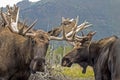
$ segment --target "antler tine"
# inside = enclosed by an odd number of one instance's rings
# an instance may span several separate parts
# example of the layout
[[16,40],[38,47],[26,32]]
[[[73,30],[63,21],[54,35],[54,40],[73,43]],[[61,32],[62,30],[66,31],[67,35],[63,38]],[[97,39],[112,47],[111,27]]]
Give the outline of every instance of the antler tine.
[[16,8],[18,9],[15,11],[17,11],[16,22],[17,24],[18,22],[19,16],[19,12],[20,8]]
[[2,10],[4,9],[0,8],[0,14],[3,21],[6,26],[7,23],[5,17],[3,14],[3,11]]
[[77,31],[78,32],[89,27],[90,26],[91,26],[93,25],[88,23],[90,22],[86,22],[85,20],[85,22],[79,25]]
[[96,33],[96,31],[92,32],[94,31],[90,31],[87,35],[87,36],[89,39],[90,41],[92,38]]
[[[85,21],[85,22],[81,24],[78,26],[77,25],[76,33],[77,33],[82,30],[87,28],[93,24],[89,24],[89,23]],[[69,37],[73,34],[73,31],[72,31],[67,34],[65,35]]]
[[14,12],[18,12],[16,11],[20,8],[14,4],[14,8],[13,6]]
[[1,16],[3,20],[5,23],[5,25],[9,25],[9,22],[6,14],[1,12]]
[[14,3],[14,9],[17,9],[18,8]]
[[62,26],[62,29],[63,39],[66,39],[65,32],[64,26]]
[[76,36],[76,40],[77,38],[81,44],[82,44],[87,41],[91,41],[93,36],[97,33],[95,32],[90,31],[87,35],[80,37],[81,36]]
[[77,16],[75,26],[74,26],[72,35],[71,39],[73,40],[75,37],[77,27],[79,16]]
[[92,32],[94,31],[90,31],[87,35],[88,36],[92,36],[96,34],[96,31]]
[[10,9],[9,5],[6,5],[7,10],[9,10]]
[[[85,22],[78,26],[74,28],[74,30],[68,33],[66,37],[71,37],[72,34],[72,39],[70,43],[70,41],[67,41],[71,44],[72,42],[73,47],[74,46],[78,45],[79,42],[79,45],[79,46],[83,44],[86,40],[89,41],[93,38],[91,37],[97,32],[90,32],[86,35],[82,34],[82,36],[79,36],[75,34],[79,32],[79,31],[83,31],[82,30],[87,28],[93,24],[89,24],[91,23],[85,21]],[[78,43],[76,43],[77,41]],[[75,30],[75,28],[76,28],[76,29]]]
[[[79,27],[78,25],[78,30],[77,28],[76,33],[82,30],[87,28],[93,24],[88,24],[84,23]],[[76,38],[81,40],[82,39],[86,38],[88,36],[84,36],[83,31],[82,33],[82,37],[81,37],[77,35]],[[87,21],[87,23],[88,23],[88,22]]]
[[92,38],[96,33],[97,32],[94,32],[90,31],[87,35],[81,36],[76,35],[75,37],[77,38],[74,38],[78,41],[80,41],[85,40],[85,39],[90,41]]
[[81,37],[77,35],[75,36],[75,40],[73,41],[68,41],[68,43],[75,47],[79,47],[83,45],[86,41],[91,41],[93,36],[97,33],[95,32],[91,32],[93,31],[89,32],[87,35]]
[[75,27],[77,28],[78,23],[79,19],[79,15],[78,17],[77,15]]
[[19,34],[23,34],[23,30],[24,30],[26,24],[26,20],[23,21],[23,26],[22,26],[20,30],[19,28]]
[[24,32],[23,33],[24,36],[30,29],[32,29],[35,24],[36,24],[37,20],[37,18]]
[[[17,12],[16,12],[16,19],[14,20],[14,19],[12,19],[12,17],[11,17],[11,22],[10,23],[11,24],[11,28],[12,28],[13,32],[16,32],[19,33],[19,30],[18,30],[19,8],[16,10]],[[13,16],[14,14],[13,12],[10,13]],[[11,10],[13,10],[11,9]],[[15,11],[15,10],[14,10]]]
[[11,11],[11,9],[9,5],[6,6],[7,10],[7,14],[9,14]]

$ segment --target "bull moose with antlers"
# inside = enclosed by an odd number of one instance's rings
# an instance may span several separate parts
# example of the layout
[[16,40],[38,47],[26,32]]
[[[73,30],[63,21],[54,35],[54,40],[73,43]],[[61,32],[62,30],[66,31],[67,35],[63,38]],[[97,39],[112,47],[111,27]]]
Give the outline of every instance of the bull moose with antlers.
[[[2,23],[0,29],[1,29],[0,36],[0,71],[0,80],[27,80],[30,75],[30,72],[43,71],[44,69],[45,60],[44,58],[46,54],[47,49],[49,42],[49,38],[47,32],[45,32],[41,30],[29,30],[34,26],[35,22],[29,27],[23,23],[19,22],[18,23],[19,12],[19,8],[17,6],[11,7],[7,6],[7,10],[4,14],[1,10],[1,17]],[[19,29],[20,27],[20,31]]]
[[[77,26],[73,28],[73,32],[70,34],[74,35],[69,37],[67,35],[70,33],[66,34],[63,33],[65,38],[63,39],[65,40],[73,45],[74,47],[71,51],[62,58],[62,62],[61,64],[62,66],[71,67],[73,63],[77,63],[78,64],[82,67],[83,67],[83,71],[81,72],[86,73],[86,70],[87,66],[92,66],[93,68],[93,69],[95,76],[95,80],[120,80],[120,49],[119,50],[120,44],[120,40],[117,36],[113,36],[101,39],[102,40],[96,41],[91,41],[93,36],[96,32],[91,32],[86,35],[82,34],[82,36],[78,36],[76,33],[78,32],[78,27],[80,26]],[[85,26],[81,26],[80,31],[86,28]]]
[[11,7],[7,6],[7,10],[6,12],[2,12],[2,9],[0,13],[1,17],[0,32],[0,80],[27,80],[30,75],[31,72],[34,73],[37,71],[44,71],[45,59],[45,57],[49,43],[50,40],[58,40],[57,36],[60,34],[63,28],[61,27],[62,26],[64,25],[67,26],[72,26],[70,25],[76,22],[72,21],[70,21],[72,22],[65,25],[65,24],[61,24],[61,25],[60,27],[56,28],[48,32],[46,32],[42,30],[36,30],[30,29],[35,25],[36,21],[35,21],[29,26],[26,25],[24,21],[23,23],[18,20],[19,18],[19,9],[15,4],[14,7]]

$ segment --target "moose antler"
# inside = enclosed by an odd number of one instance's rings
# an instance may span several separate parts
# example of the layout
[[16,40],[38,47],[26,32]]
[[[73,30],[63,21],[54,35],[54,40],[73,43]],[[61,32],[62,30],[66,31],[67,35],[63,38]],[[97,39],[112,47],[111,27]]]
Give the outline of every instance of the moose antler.
[[1,10],[1,14],[0,12],[1,16],[1,17],[6,27],[7,25],[11,31],[18,33],[19,31],[17,27],[19,16],[19,9],[15,4],[13,8],[8,6],[9,5],[6,6],[7,10],[4,14],[2,11],[2,8]]
[[4,9],[0,8],[0,13],[2,21],[2,25],[6,25],[6,22],[4,16],[2,12],[4,12],[2,10]]
[[[66,25],[62,26],[62,37],[58,37],[50,36],[50,39],[53,40],[64,40],[75,46],[75,45],[79,45],[77,44],[82,45],[84,41],[89,40],[91,40],[93,35],[97,32],[90,32],[86,35],[82,36],[78,36],[77,33],[83,30],[84,29],[85,29],[91,26],[93,24],[91,24],[87,22],[86,21],[81,24],[78,26],[77,27],[78,22],[78,18],[80,17],[77,17],[75,21],[76,22],[72,28],[70,32],[70,29],[69,32],[66,32],[65,30],[65,26]],[[64,23],[63,21],[62,23]],[[68,19],[67,18],[67,20],[68,20]],[[69,20],[70,20],[70,19],[69,18]],[[65,21],[65,20],[64,19],[64,21]],[[72,21],[73,21],[73,20],[72,19]]]
[[77,29],[73,31],[70,31],[67,35],[67,36],[71,36],[74,31],[77,33],[83,30],[84,29],[88,28],[88,27],[93,25],[88,23],[90,22],[85,22],[87,21],[84,22],[78,26],[77,25]]
[[36,23],[37,22],[37,18],[26,30],[21,34],[25,35],[29,30],[31,30]]
[[19,9],[15,4],[13,8],[8,6],[7,4],[7,14],[10,15],[10,20],[11,18],[10,23],[10,25],[13,32],[17,32],[18,34],[19,31],[17,25],[18,25],[19,13]]
[[[35,24],[37,21],[36,19],[27,29],[23,28],[26,26],[24,21],[23,25],[20,29],[19,31],[18,26],[19,12],[20,8],[15,5],[13,6],[15,7],[11,7],[8,5],[6,6],[7,10],[4,14],[2,11],[2,8],[0,12],[0,13],[3,23],[4,21],[4,26],[7,26],[10,30],[11,31],[19,34],[24,35],[31,30],[31,29]],[[19,23],[20,25],[20,22]]]
[[[51,36],[51,39],[64,40],[62,39],[67,40],[65,39],[71,40],[71,38],[68,39],[68,36],[65,35],[69,33],[69,32],[76,29],[78,21],[78,19],[79,17],[76,18],[76,20],[67,18],[66,19],[63,17],[62,16],[62,20],[61,27],[58,29],[62,30],[62,35],[64,36],[60,37],[57,37]],[[67,38],[66,39],[66,37],[67,37]],[[75,29],[74,29],[74,28],[75,28]]]

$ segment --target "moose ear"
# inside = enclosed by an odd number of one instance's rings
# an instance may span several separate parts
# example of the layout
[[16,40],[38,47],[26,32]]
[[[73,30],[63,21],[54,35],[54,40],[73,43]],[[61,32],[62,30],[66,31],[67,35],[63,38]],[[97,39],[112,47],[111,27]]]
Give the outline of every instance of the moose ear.
[[36,44],[36,41],[32,39],[31,41],[33,46]]

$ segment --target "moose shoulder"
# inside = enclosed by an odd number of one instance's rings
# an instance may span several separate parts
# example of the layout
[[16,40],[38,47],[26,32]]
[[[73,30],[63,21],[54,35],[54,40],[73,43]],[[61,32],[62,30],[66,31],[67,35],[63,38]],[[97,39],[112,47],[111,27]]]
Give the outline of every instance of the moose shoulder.
[[95,42],[90,42],[88,45],[88,42],[83,43],[82,46],[78,47],[76,47],[66,55],[63,57],[62,62],[62,66],[66,66],[70,67],[73,63],[76,63],[83,67],[83,71],[84,73],[86,72],[86,68],[88,65],[93,67],[93,68],[95,75],[95,80],[119,80],[120,78],[120,73],[119,75],[120,69],[120,48],[119,50],[120,44],[120,39],[117,38],[119,37],[114,36],[110,36],[112,37],[105,38]]

